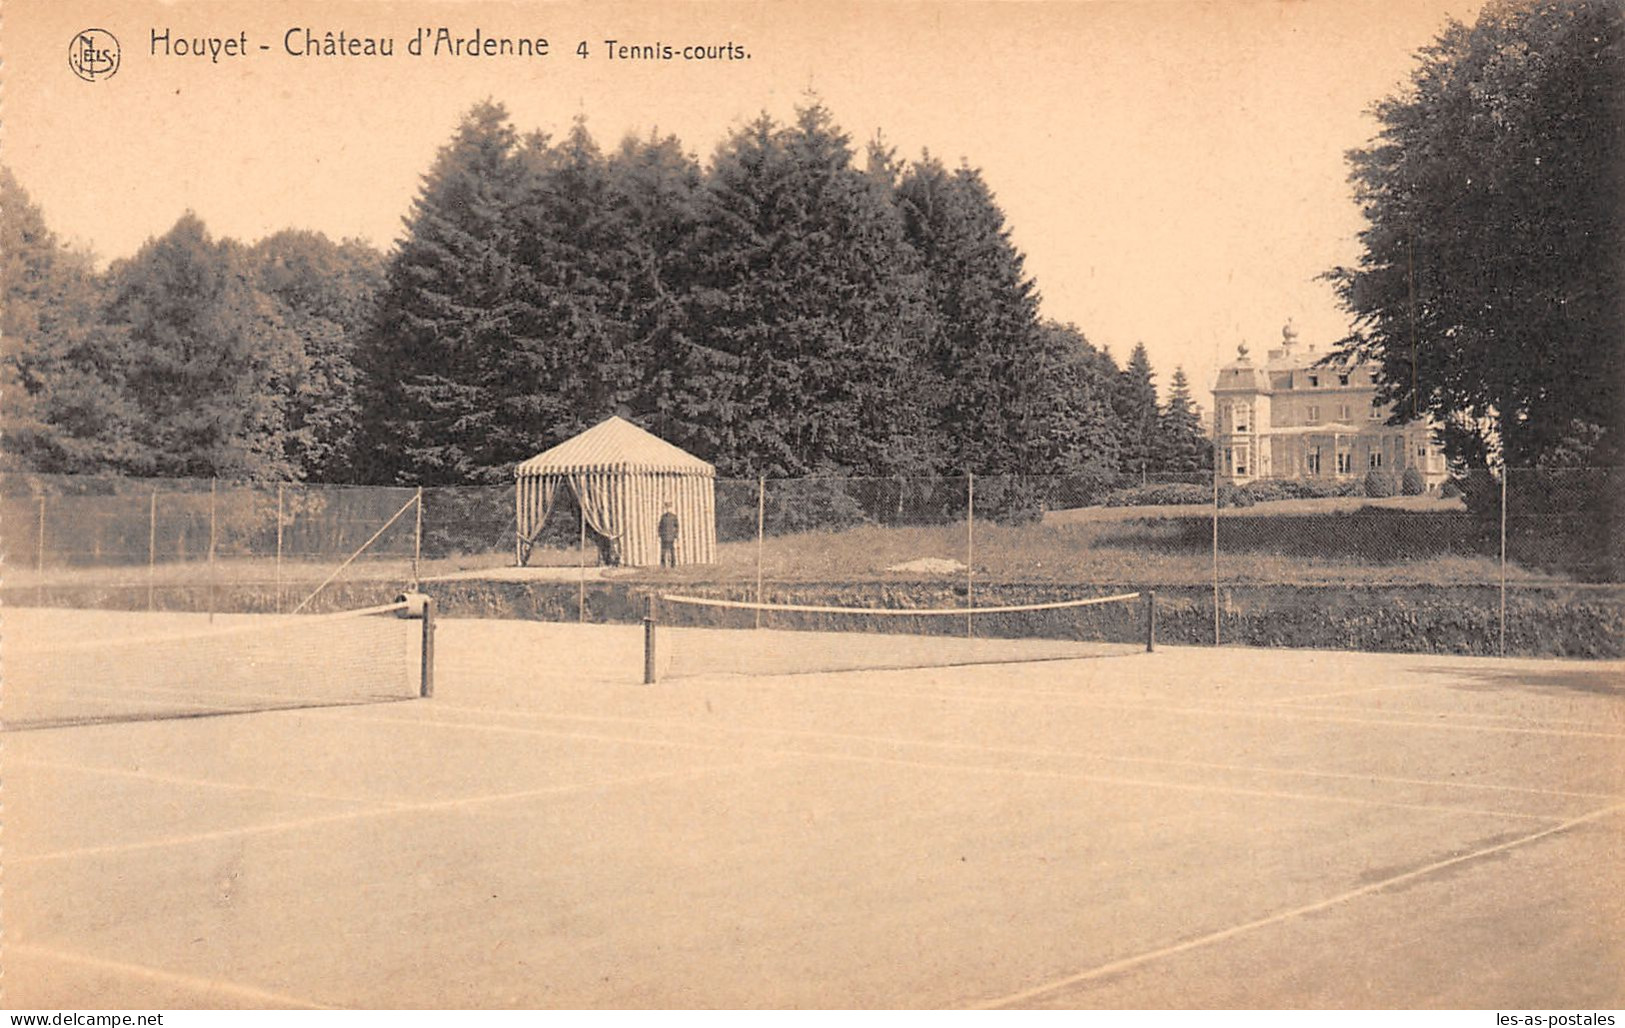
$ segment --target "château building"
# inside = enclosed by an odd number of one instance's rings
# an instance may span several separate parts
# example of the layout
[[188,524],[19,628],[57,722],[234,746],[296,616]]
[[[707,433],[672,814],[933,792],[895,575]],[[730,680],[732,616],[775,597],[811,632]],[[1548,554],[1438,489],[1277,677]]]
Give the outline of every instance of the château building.
[[1238,347],[1238,357],[1221,369],[1213,389],[1215,451],[1220,480],[1239,484],[1262,478],[1361,479],[1372,469],[1393,473],[1396,481],[1412,465],[1421,471],[1429,491],[1434,491],[1448,478],[1444,457],[1426,418],[1399,426],[1389,425],[1390,406],[1377,402],[1373,368],[1366,365],[1322,365],[1314,346],[1301,344],[1290,320],[1283,329],[1280,348],[1270,350],[1264,363],[1254,363],[1245,344]]

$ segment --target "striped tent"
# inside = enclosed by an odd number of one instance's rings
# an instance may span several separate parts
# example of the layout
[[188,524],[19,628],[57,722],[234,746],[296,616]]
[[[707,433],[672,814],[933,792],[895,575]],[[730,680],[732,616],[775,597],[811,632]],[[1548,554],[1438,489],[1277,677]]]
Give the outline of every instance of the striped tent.
[[548,519],[561,486],[569,487],[589,528],[609,540],[619,564],[626,566],[651,566],[659,563],[658,523],[668,503],[678,519],[679,532],[675,550],[678,564],[714,563],[716,538],[713,466],[618,417],[611,417],[590,429],[519,464],[516,469],[517,562],[525,565],[535,540]]

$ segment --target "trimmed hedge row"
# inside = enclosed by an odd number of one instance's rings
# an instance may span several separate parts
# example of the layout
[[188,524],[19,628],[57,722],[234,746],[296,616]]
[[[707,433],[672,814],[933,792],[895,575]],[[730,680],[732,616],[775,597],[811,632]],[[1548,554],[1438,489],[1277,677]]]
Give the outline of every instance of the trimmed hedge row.
[[[1368,483],[1362,480],[1286,479],[1259,479],[1239,487],[1222,482],[1217,490],[1219,507],[1250,507],[1256,503],[1279,500],[1380,495],[1394,495],[1393,491],[1377,494],[1368,492]],[[1104,499],[1105,506],[1211,505],[1215,499],[1211,485],[1175,483],[1160,483],[1130,487],[1112,491]]]

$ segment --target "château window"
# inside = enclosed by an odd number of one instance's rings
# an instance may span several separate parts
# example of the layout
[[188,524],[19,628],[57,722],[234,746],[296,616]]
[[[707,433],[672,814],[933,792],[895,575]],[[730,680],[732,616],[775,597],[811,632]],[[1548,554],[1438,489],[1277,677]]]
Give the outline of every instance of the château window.
[[1319,376],[1312,374],[1308,376],[1308,387],[1315,388],[1319,386]]
[[1337,469],[1339,474],[1346,474],[1350,473],[1352,466],[1351,454],[1345,450],[1337,454]]
[[1372,469],[1381,469],[1383,461],[1383,454],[1379,451],[1372,451],[1369,455],[1369,467]]
[[1351,410],[1349,405],[1344,404],[1339,406],[1339,421],[1343,422],[1347,422],[1351,420]]
[[1339,374],[1339,384],[1342,386],[1348,386],[1350,383],[1350,375],[1345,373],[1346,374]]
[[1234,432],[1243,433],[1249,431],[1250,409],[1247,404],[1238,404],[1233,409]]
[[1309,405],[1306,409],[1306,423],[1312,425],[1319,424],[1321,419],[1320,410],[1319,405]]

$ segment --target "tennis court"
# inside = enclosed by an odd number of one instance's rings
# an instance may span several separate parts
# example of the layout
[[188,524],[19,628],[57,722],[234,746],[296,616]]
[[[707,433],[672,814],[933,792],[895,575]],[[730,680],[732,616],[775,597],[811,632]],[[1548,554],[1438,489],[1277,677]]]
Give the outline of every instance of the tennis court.
[[1365,1007],[1614,1008],[1625,1006],[1625,903],[1618,863],[1625,832],[1625,665],[1273,650],[1120,647],[1040,662],[800,674],[696,674],[644,687],[641,628],[444,619],[437,628],[435,697],[161,720],[130,719],[5,733],[4,1004],[12,1008],[361,1007]]

